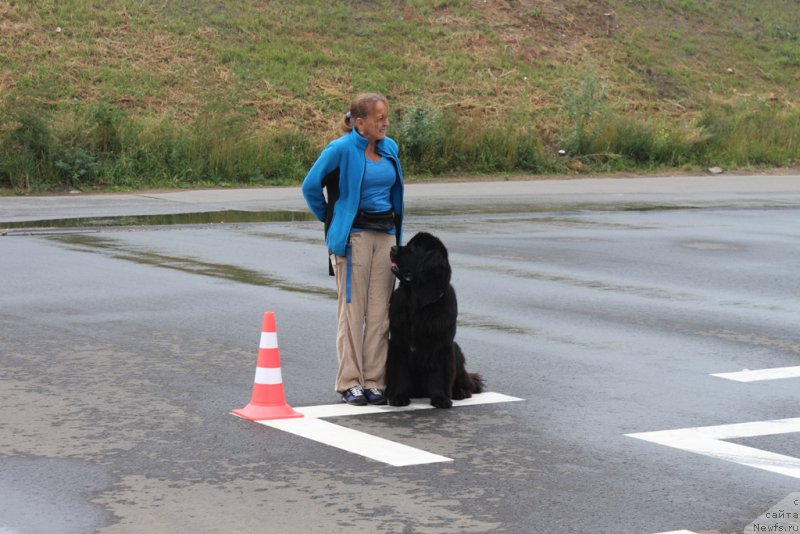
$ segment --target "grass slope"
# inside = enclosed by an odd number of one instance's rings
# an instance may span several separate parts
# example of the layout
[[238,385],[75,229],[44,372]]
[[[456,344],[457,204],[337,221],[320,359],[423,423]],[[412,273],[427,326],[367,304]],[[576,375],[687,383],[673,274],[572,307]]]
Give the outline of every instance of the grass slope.
[[[797,102],[800,89],[800,7],[795,0],[551,0],[263,1],[213,2],[208,0],[140,1],[45,0],[36,2],[0,2],[0,48],[8,52],[0,66],[0,134],[5,136],[0,161],[0,186],[29,189],[88,180],[132,188],[143,182],[108,179],[119,174],[159,174],[172,185],[226,181],[294,180],[324,142],[337,135],[336,127],[353,94],[365,90],[383,91],[390,99],[395,127],[392,133],[412,149],[411,168],[419,173],[559,170],[564,161],[552,156],[558,147],[569,147],[577,170],[703,164],[717,157],[729,165],[790,164],[798,159]],[[183,152],[203,151],[230,138],[226,163],[185,175],[189,159],[172,165],[138,162],[154,145],[179,144]],[[250,170],[235,169],[233,152],[254,139],[250,152],[300,147],[301,157],[274,169],[251,153]],[[511,139],[525,156],[482,165],[480,155]],[[476,146],[447,146],[447,133],[468,137],[486,129]],[[786,153],[766,158],[748,148],[762,143],[761,151],[774,151],[774,143],[787,147]],[[37,163],[12,160],[11,150],[33,153]],[[791,138],[768,139],[776,120]],[[438,139],[420,138],[420,125],[441,134]],[[638,151],[665,152],[663,156],[644,158]],[[39,184],[35,172],[54,174]],[[647,138],[645,146],[636,148],[636,138]],[[416,124],[405,120],[416,112]]]

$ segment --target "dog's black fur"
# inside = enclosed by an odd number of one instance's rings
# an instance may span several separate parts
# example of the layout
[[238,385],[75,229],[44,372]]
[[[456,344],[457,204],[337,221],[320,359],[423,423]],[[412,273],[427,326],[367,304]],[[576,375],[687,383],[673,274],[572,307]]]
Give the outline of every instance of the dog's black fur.
[[455,341],[457,314],[457,301],[455,291],[450,283],[451,273],[447,249],[439,239],[428,233],[422,232],[415,235],[406,245],[393,247],[391,252],[392,270],[400,282],[390,298],[390,335],[386,374],[386,395],[391,406],[407,406],[411,398],[428,397],[435,408],[450,408],[453,400],[468,398],[483,391],[484,381],[480,375],[466,372],[463,352]]

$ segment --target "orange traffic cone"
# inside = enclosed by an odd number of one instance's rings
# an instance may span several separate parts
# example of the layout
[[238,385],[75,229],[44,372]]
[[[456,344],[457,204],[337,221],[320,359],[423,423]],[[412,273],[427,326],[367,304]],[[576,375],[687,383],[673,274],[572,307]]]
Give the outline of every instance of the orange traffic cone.
[[265,312],[264,316],[253,391],[250,403],[242,409],[232,410],[232,414],[251,420],[279,419],[303,417],[303,414],[296,412],[285,401],[280,365],[280,358],[277,340],[275,316],[273,312]]

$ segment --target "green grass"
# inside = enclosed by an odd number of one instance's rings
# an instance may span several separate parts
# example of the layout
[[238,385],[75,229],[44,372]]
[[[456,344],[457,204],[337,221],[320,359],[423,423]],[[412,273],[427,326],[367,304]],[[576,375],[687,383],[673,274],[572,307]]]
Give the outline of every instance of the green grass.
[[607,0],[601,4],[584,0],[500,0],[482,3],[465,0],[238,2],[232,5],[204,0],[159,2],[70,0],[0,1],[0,48],[11,51],[0,64],[0,189],[24,192],[68,188],[121,189],[298,183],[324,144],[337,135],[338,121],[355,93],[371,89],[385,93],[390,98],[392,126],[409,178],[446,174],[647,171],[718,164],[728,168],[798,164],[800,157],[797,102],[800,95],[800,11],[795,0]]

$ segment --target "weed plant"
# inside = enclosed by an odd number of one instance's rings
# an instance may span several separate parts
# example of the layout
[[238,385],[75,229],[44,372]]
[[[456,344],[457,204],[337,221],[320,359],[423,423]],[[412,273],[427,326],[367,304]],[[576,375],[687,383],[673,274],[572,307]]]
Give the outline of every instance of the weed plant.
[[[800,159],[800,111],[777,109],[769,105],[747,106],[708,106],[693,123],[670,123],[618,113],[606,104],[584,98],[592,93],[583,93],[579,100],[568,94],[564,113],[570,124],[561,142],[549,147],[541,130],[512,121],[488,124],[480,119],[464,119],[447,110],[417,104],[405,111],[390,133],[399,143],[405,172],[410,176],[513,173],[545,174],[565,171],[565,158],[557,154],[556,146],[566,147],[568,161],[580,160],[582,170],[621,171],[722,165],[729,168],[792,165]],[[242,116],[204,116],[182,128],[167,117],[158,121],[140,121],[106,103],[73,112],[65,122],[57,121],[52,113],[26,108],[15,111],[14,128],[4,131],[0,153],[0,187],[22,192],[62,189],[97,189],[122,190],[208,186],[251,186],[299,184],[323,146],[295,128],[266,132],[250,129]]]

